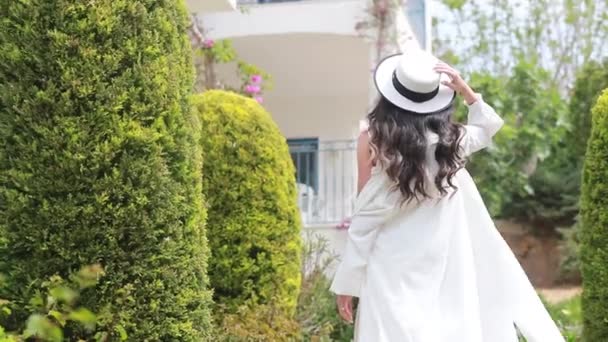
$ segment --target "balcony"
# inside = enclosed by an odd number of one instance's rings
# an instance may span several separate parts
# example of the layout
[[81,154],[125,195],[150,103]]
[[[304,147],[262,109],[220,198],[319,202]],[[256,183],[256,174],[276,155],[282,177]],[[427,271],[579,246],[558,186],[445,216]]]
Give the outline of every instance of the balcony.
[[290,153],[295,166],[298,191],[298,203],[301,213],[303,222],[306,227],[334,226],[345,218],[352,215],[354,202],[356,195],[356,142],[352,140],[334,141],[318,141],[318,139],[289,139]]
[[303,1],[307,1],[305,0],[239,0],[237,1],[238,5],[253,5],[257,4],[276,3],[288,2]]
[[358,33],[355,29],[356,23],[365,17],[365,2],[356,0],[339,0],[323,1],[301,0],[241,0],[237,3],[246,7],[246,11],[219,12],[203,14],[201,18],[211,38],[218,39],[273,35],[298,34],[321,34],[344,35],[357,37]]

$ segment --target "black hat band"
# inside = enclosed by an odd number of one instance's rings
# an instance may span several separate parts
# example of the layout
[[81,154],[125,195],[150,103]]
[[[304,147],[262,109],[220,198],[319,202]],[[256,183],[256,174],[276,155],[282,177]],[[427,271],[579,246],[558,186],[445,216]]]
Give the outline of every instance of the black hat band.
[[438,94],[439,90],[439,86],[432,91],[427,93],[422,93],[410,90],[406,87],[400,83],[396,75],[396,72],[393,72],[392,83],[395,88],[399,94],[412,101],[416,103],[420,103],[428,101],[434,98]]

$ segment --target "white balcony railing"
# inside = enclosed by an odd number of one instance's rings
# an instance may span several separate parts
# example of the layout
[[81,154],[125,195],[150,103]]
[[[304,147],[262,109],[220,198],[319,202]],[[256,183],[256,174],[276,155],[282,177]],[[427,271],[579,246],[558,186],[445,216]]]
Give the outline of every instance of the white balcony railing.
[[298,189],[298,202],[305,226],[334,225],[351,216],[356,193],[356,148],[355,141],[318,141],[307,139],[303,139],[299,141],[290,141],[290,152],[296,168],[296,174]]

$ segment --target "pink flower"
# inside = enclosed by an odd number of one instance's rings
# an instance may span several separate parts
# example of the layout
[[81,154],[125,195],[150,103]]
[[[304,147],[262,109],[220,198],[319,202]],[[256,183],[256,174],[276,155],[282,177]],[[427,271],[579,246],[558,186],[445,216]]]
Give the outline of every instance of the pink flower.
[[210,39],[205,39],[202,44],[203,46],[203,48],[207,48],[209,49],[213,47],[214,45],[214,40]]
[[351,222],[351,218],[350,218],[346,217],[348,218],[342,219],[344,220],[335,227],[338,229],[348,229],[350,226]]
[[250,94],[258,94],[261,90],[260,86],[258,85],[250,84],[245,87],[245,92],[249,93]]
[[262,104],[263,102],[263,98],[260,96],[255,96],[254,98],[258,103]]
[[251,82],[254,84],[260,84],[262,81],[262,76],[260,75],[252,75],[251,78]]
[[387,1],[381,1],[376,4],[376,9],[375,7],[376,12],[376,16],[377,15],[381,17],[387,14],[388,6]]

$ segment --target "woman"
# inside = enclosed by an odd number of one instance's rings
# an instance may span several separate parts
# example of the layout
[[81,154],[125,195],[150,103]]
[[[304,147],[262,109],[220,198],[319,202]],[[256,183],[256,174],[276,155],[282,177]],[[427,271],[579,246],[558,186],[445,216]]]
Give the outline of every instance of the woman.
[[[514,256],[495,228],[475,185],[464,167],[466,158],[471,154],[490,145],[492,138],[504,122],[484,100],[471,89],[455,70],[424,51],[412,50],[405,54],[392,56],[382,61],[377,68],[375,75],[376,86],[381,96],[378,104],[368,116],[368,128],[359,136],[358,147],[359,193],[348,235],[347,245],[330,290],[338,295],[337,302],[340,315],[349,322],[353,321],[352,297],[360,297],[355,330],[355,341],[371,342],[514,342],[518,340],[516,328],[531,342],[557,342],[563,339]],[[461,95],[469,109],[467,125],[451,122],[456,94]]]

